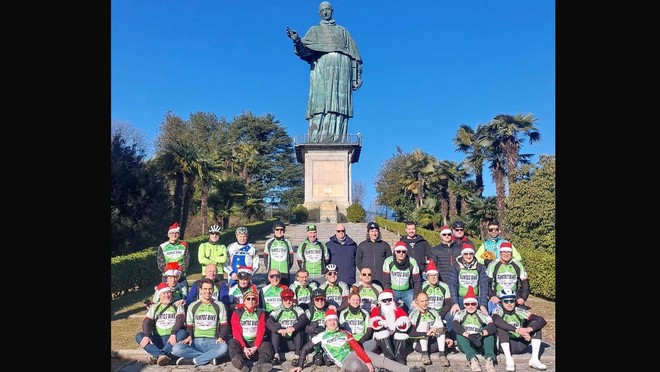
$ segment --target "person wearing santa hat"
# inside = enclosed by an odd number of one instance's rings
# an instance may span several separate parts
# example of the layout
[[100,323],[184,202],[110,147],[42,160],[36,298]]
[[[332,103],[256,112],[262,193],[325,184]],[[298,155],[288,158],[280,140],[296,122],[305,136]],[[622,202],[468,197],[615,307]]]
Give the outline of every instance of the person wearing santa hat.
[[[475,254],[477,261],[487,267],[488,267],[490,263],[499,259],[500,257],[500,248],[502,243],[507,242],[508,241],[500,236],[499,222],[496,220],[490,220],[487,225],[488,235],[487,239],[480,245]],[[516,248],[511,245],[512,251],[512,256],[517,262],[522,262],[522,257]]]
[[[428,297],[428,307],[435,310],[444,321],[444,327],[449,330],[452,319],[452,314],[449,314],[451,306],[451,292],[448,284],[439,280],[439,273],[433,261],[430,261],[427,265],[425,274],[426,280],[422,286],[422,292],[426,293]],[[448,338],[450,346],[453,346],[453,338]]]
[[452,240],[452,232],[449,226],[446,225],[441,227],[440,235],[441,239],[440,243],[430,249],[428,257],[430,262],[432,260],[436,265],[439,272],[440,280],[445,283],[449,283],[452,267],[456,265],[455,259],[461,255],[461,249],[458,243]]
[[[305,327],[309,322],[304,310],[300,307],[294,304],[294,292],[290,289],[285,287],[280,293],[282,303],[267,316],[266,325],[267,329],[270,330],[270,340],[274,349],[274,355],[271,363],[275,365],[280,364],[280,351],[294,351],[294,360],[299,360],[300,351],[302,346]],[[292,365],[296,366],[297,362],[294,364],[292,361]]]
[[495,335],[497,329],[491,317],[487,314],[478,309],[478,301],[474,292],[474,288],[469,286],[466,294],[463,299],[464,309],[457,311],[454,316],[452,323],[452,327],[456,334],[457,342],[461,352],[465,354],[472,371],[477,372],[481,371],[479,360],[477,358],[477,352],[485,357],[487,372],[495,372],[494,364],[495,358]]
[[384,275],[384,288],[392,290],[395,302],[402,300],[406,311],[410,310],[414,299],[414,294],[421,292],[421,282],[420,269],[418,263],[415,258],[408,256],[408,245],[403,241],[396,242],[393,250],[394,255],[386,258],[382,268]]
[[378,307],[372,309],[369,320],[374,332],[373,336],[385,356],[398,362],[405,365],[407,356],[405,353],[406,349],[406,343],[409,337],[408,331],[411,325],[408,315],[403,309],[397,306],[394,297],[393,290],[387,289],[379,294],[378,301]]
[[[478,299],[479,307],[482,312],[488,313],[487,307],[488,299],[488,280],[486,268],[476,260],[474,247],[469,243],[464,243],[461,252],[461,256],[456,259],[457,265],[452,267],[452,273],[450,277],[449,286],[451,294],[451,307],[449,316],[453,316],[459,310],[463,309],[463,299],[467,292],[469,286],[472,286]],[[449,327],[448,332],[453,331]],[[449,319],[449,324],[451,324],[451,319]]]
[[175,357],[172,353],[173,346],[187,337],[185,325],[185,310],[183,306],[174,302],[172,295],[172,291],[168,284],[161,282],[156,287],[156,292],[160,299],[154,305],[150,307],[142,323],[142,331],[137,333],[135,339],[141,348],[150,354],[149,360],[149,364],[157,364],[162,366],[170,364]]
[[180,235],[180,228],[178,223],[174,222],[168,229],[168,240],[158,246],[157,253],[157,264],[159,269],[165,278],[166,264],[170,262],[178,262],[181,273],[179,277],[179,281],[184,286],[188,287],[188,284],[186,274],[190,261],[190,254],[187,242],[179,239]]
[[[325,330],[311,338],[304,346],[301,351],[300,360],[305,361],[306,355],[314,349],[316,345],[319,345],[332,362],[343,371],[354,372],[375,372],[375,368],[386,369],[392,372],[424,372],[427,370],[423,367],[409,367],[405,365],[386,358],[384,355],[379,355],[369,351],[365,351],[359,343],[355,340],[350,332],[340,329],[337,313],[334,309],[328,309],[325,313]],[[303,365],[292,368],[289,372],[301,372],[304,367],[304,362]]]
[[237,304],[238,305],[243,303],[244,295],[246,292],[251,291],[258,293],[257,287],[251,281],[253,270],[253,268],[248,266],[238,266],[236,275],[239,282],[229,288],[229,292],[230,312],[237,308]]
[[[185,300],[187,296],[188,292],[188,287],[184,285],[178,281],[181,274],[180,267],[178,262],[168,262],[165,267],[165,271],[163,274],[163,279],[165,283],[169,286],[172,292],[172,297],[173,301],[180,302],[180,304],[185,306]],[[152,300],[153,304],[159,302],[159,292],[156,286]]]
[[489,298],[488,307],[489,314],[491,314],[499,301],[498,293],[503,289],[509,289],[516,293],[518,306],[526,308],[524,304],[530,293],[529,276],[521,263],[512,258],[513,250],[511,243],[507,242],[503,242],[500,246],[500,258],[492,262],[487,267],[488,294]]
[[499,297],[500,303],[493,312],[492,316],[493,322],[497,328],[497,335],[499,342],[499,351],[505,354],[506,362],[506,370],[510,372],[515,371],[515,365],[512,354],[523,354],[531,343],[532,349],[532,356],[527,365],[535,369],[544,370],[548,367],[539,360],[539,355],[542,336],[542,328],[548,324],[543,317],[532,313],[530,309],[524,309],[516,305],[516,294],[510,290],[505,289],[500,291]]

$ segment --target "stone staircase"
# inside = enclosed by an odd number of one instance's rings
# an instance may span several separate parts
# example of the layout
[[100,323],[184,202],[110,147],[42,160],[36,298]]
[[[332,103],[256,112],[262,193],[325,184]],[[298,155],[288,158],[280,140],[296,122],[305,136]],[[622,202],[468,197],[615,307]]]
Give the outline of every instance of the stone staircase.
[[[306,231],[307,224],[290,224],[286,226],[285,237],[289,239],[294,246],[294,250],[307,238]],[[342,223],[346,229],[346,234],[350,237],[358,244],[365,240],[367,236],[367,223]],[[335,234],[336,223],[327,223],[316,223],[318,239],[325,243]],[[381,227],[381,238],[392,246],[399,240],[400,236],[396,233],[388,231]],[[259,247],[263,251],[263,243]],[[274,235],[271,234],[266,237],[269,238]]]

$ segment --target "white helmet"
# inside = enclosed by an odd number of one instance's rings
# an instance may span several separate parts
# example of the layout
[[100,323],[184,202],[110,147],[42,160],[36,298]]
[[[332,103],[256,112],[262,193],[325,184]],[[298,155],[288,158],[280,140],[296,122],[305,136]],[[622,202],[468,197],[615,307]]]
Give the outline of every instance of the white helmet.
[[209,231],[209,233],[220,232],[221,230],[220,226],[218,225],[211,225]]
[[238,227],[235,231],[235,235],[249,235],[248,233],[248,229],[245,227]]
[[331,264],[333,263],[326,265],[326,270],[327,268],[328,272],[332,271],[337,272],[337,268],[336,264]]

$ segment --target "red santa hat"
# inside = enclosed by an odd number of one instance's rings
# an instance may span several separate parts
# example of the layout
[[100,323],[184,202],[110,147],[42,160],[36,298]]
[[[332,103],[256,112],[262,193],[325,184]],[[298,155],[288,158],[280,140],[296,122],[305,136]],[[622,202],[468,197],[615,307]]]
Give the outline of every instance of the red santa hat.
[[238,266],[237,271],[237,276],[240,277],[246,278],[251,276],[253,272],[253,268],[250,266]]
[[385,289],[387,290],[383,290],[378,296],[378,301],[381,302],[385,299],[392,299],[393,301],[394,294],[392,290],[390,289]]
[[439,272],[433,260],[431,259],[427,265],[425,271],[425,272],[427,275],[432,274],[438,274]]
[[446,225],[445,225],[441,227],[440,235],[441,234],[451,234],[452,232],[450,227]]
[[469,243],[464,243],[461,250],[461,254],[470,253],[475,253],[474,247]]
[[163,274],[163,276],[178,276],[182,274],[181,268],[178,262],[174,261],[176,262],[170,262],[165,265],[165,270]]
[[393,251],[394,250],[398,249],[401,250],[406,250],[407,252],[407,244],[403,241],[400,240],[395,243]]
[[326,309],[324,321],[327,321],[333,319],[338,319],[337,313],[336,312],[333,308],[329,308],[327,311]]
[[170,226],[168,232],[168,234],[174,232],[180,232],[180,228],[178,223],[176,222]]
[[159,295],[164,292],[169,291],[171,292],[172,290],[167,283],[163,282],[161,282],[156,288],[156,290],[158,294]]
[[466,294],[463,299],[463,304],[468,303],[478,303],[478,301],[475,294],[473,286],[468,286],[468,289]]
[[513,252],[512,251],[512,244],[509,242],[502,242],[500,246],[500,252],[505,251]]

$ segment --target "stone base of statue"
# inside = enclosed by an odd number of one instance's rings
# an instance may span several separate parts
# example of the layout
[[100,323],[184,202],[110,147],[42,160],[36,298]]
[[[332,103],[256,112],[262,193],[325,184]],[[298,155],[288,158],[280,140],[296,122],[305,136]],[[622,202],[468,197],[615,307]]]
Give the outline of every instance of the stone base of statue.
[[362,146],[360,133],[357,135],[347,135],[346,140],[340,143],[310,143],[306,141],[307,136],[296,137],[294,145],[297,161],[304,164],[305,169],[304,176],[304,188],[305,192],[304,205],[309,210],[309,222],[347,222],[346,215],[346,210],[352,202],[351,186],[352,182],[351,164],[358,162]]

